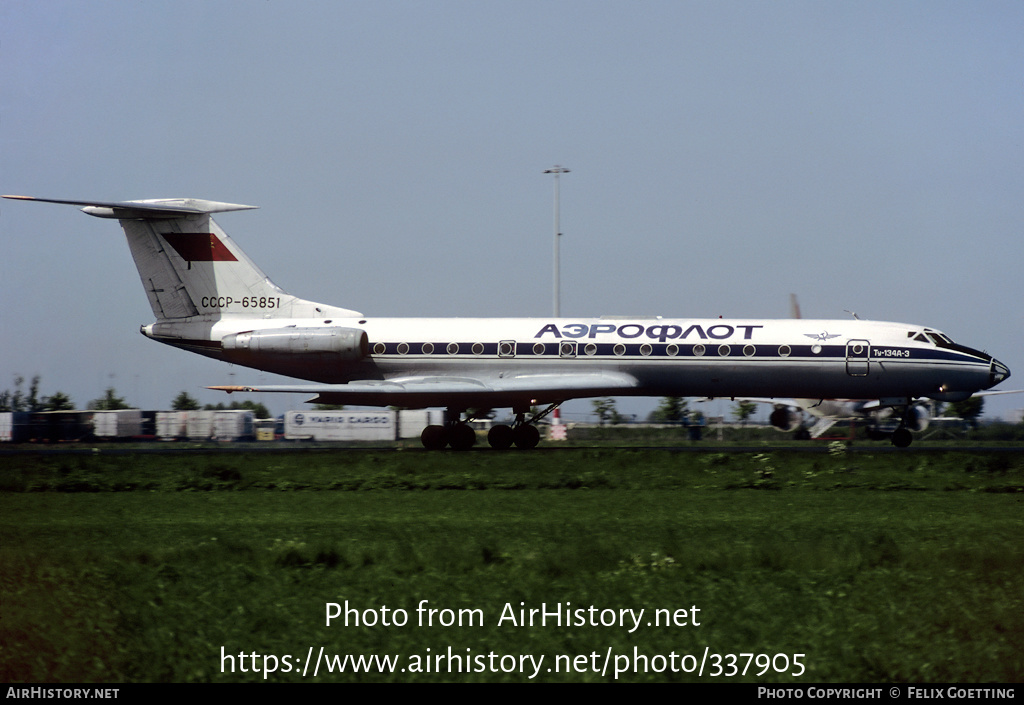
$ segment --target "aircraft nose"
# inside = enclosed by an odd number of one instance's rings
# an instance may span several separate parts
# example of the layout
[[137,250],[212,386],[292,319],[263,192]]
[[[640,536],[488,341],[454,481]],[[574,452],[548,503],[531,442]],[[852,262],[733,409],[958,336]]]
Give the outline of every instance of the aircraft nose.
[[993,358],[992,359],[990,365],[990,387],[996,385],[1010,377],[1010,371],[1006,365]]

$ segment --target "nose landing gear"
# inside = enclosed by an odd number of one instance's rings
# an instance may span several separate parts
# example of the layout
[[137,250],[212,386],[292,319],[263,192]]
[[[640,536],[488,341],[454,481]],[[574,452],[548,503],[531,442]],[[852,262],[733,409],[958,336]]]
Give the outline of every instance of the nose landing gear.
[[893,433],[891,437],[891,443],[896,447],[901,448],[905,448],[910,446],[913,440],[912,433],[901,424]]
[[913,440],[913,436],[907,425],[916,422],[912,405],[908,403],[902,407],[901,420],[899,425],[893,432],[891,438],[891,443],[898,448],[905,448],[910,446]]

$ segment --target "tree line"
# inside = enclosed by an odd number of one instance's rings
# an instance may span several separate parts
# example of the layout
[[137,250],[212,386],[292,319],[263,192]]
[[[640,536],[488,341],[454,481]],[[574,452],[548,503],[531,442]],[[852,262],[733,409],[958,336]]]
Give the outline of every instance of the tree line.
[[[0,412],[74,411],[76,407],[71,398],[65,393],[58,391],[49,396],[40,395],[40,375],[33,376],[25,389],[25,378],[21,375],[15,375],[13,387],[0,391]],[[171,409],[176,411],[199,410],[251,410],[257,418],[270,418],[270,412],[264,404],[250,400],[232,402],[229,406],[222,403],[202,405],[185,391],[181,391],[172,401]],[[138,408],[119,395],[114,387],[108,387],[101,396],[88,402],[86,406],[86,410],[113,410]]]
[[4,389],[0,394],[0,411],[25,411],[29,412],[38,411],[52,411],[73,410],[75,407],[69,396],[59,391],[50,396],[40,396],[39,391],[40,376],[36,375],[31,380],[27,391],[22,390],[25,380],[22,375],[16,375],[14,379],[14,389]]

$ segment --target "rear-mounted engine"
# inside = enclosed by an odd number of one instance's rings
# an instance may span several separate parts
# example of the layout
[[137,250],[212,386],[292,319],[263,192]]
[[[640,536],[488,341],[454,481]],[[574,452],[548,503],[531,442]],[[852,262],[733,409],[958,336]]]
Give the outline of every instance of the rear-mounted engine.
[[370,351],[366,331],[343,327],[317,328],[288,327],[284,328],[251,331],[229,335],[221,341],[224,351],[245,351],[263,356],[294,356],[337,359],[348,361],[357,361],[366,357]]

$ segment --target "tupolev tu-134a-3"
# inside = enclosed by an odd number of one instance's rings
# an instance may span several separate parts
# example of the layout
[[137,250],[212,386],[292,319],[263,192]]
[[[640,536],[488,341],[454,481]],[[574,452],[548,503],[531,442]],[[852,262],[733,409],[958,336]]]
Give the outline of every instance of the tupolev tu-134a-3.
[[[448,409],[448,424],[428,426],[420,437],[427,448],[469,448],[476,438],[463,415],[471,409],[512,408],[515,422],[492,427],[487,440],[494,448],[533,448],[539,441],[538,421],[568,399],[610,396],[746,397],[866,400],[911,418],[914,401],[923,397],[946,402],[965,399],[1010,377],[1010,370],[990,354],[956,343],[939,331],[919,325],[864,320],[604,318],[374,318],[355,311],[300,299],[276,286],[213,220],[211,214],[255,207],[193,199],[161,199],[119,202],[76,201],[7,196],[14,199],[76,205],[89,215],[120,220],[156,320],[140,329],[148,338],[223,361],[311,382],[282,385],[235,385],[210,387],[228,392],[310,393],[316,403]],[[913,438],[905,421],[891,434],[894,445],[908,446]],[[531,416],[531,407],[545,407]]]

